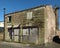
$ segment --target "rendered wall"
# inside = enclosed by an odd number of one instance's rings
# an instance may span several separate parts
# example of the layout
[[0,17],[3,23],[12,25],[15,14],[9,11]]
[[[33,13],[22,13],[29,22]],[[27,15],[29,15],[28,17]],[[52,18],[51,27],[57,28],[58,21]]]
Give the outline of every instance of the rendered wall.
[[55,18],[54,10],[53,10],[52,6],[46,6],[45,11],[45,19],[46,17],[45,22],[45,43],[52,42],[53,37],[55,34],[56,28],[55,30],[56,25]]
[[[11,18],[11,23],[10,24],[11,27],[12,25],[15,26],[15,25],[18,25],[19,26],[19,25],[22,25],[22,26],[37,26],[38,27],[37,36],[36,36],[36,41],[35,44],[43,44],[48,42],[51,42],[52,41],[52,37],[55,35],[55,15],[52,6],[38,7],[38,8],[30,9],[30,10],[26,10],[21,12],[16,12],[12,14],[8,14],[8,15],[6,15],[7,18],[5,18],[5,38],[6,38],[6,40],[8,40],[9,42],[10,38],[9,38],[8,27],[7,26],[9,26],[8,24],[8,16],[12,16],[12,18]],[[30,17],[31,19],[27,19],[27,16],[32,16],[32,18]],[[30,15],[28,15],[30,13]],[[32,12],[30,13],[30,12]],[[32,13],[32,14],[31,13]],[[23,30],[22,31],[23,31]]]

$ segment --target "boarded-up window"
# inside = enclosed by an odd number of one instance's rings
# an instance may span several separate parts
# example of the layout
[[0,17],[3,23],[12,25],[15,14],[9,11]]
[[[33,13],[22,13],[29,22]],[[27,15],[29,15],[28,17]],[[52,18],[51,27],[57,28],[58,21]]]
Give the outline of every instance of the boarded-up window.
[[27,19],[32,19],[32,12],[27,12]]

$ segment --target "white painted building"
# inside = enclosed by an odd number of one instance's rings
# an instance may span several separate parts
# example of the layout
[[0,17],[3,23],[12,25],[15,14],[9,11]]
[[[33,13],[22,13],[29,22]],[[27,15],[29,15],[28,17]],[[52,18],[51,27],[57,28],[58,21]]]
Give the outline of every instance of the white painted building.
[[0,21],[0,27],[4,27],[4,22],[2,21]]

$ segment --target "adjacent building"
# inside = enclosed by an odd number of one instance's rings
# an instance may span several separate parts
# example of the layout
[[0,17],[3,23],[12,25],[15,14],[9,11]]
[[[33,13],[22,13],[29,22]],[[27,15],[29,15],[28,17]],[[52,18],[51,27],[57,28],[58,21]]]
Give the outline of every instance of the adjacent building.
[[52,42],[52,39],[56,34],[57,23],[56,25],[57,19],[56,21],[57,13],[56,12],[57,8],[54,8],[50,5],[41,5],[43,6],[39,6],[24,10],[11,13],[7,14],[5,14],[5,40],[8,41],[18,42],[27,43],[39,44],[43,44],[47,43]]

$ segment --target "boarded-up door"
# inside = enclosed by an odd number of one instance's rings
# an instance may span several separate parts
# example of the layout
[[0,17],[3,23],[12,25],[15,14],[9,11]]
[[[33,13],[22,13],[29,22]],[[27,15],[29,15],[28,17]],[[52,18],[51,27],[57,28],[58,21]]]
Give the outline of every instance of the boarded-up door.
[[14,29],[14,31],[12,35],[14,41],[19,42],[19,29]]
[[30,28],[30,33],[29,42],[32,43],[36,43],[36,40],[38,40],[38,32],[37,28],[32,28],[31,30]]
[[36,28],[26,28],[28,29],[23,29],[23,42],[35,43],[37,42],[35,41],[39,39],[37,39],[38,35],[38,29]]

